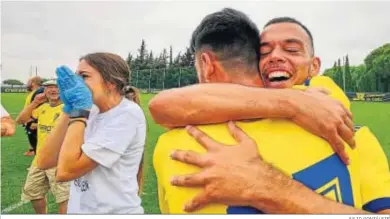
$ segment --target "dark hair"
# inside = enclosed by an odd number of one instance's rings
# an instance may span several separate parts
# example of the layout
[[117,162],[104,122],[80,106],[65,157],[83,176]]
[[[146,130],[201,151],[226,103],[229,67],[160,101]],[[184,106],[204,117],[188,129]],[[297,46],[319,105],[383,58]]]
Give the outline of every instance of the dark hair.
[[298,25],[304,29],[304,30],[308,35],[310,39],[310,43],[312,48],[312,55],[314,55],[314,42],[313,37],[309,29],[303,24],[299,21],[294,18],[288,17],[276,17],[278,18],[274,18],[267,22],[264,28],[273,24],[284,23],[293,23]]
[[101,75],[106,83],[109,82],[116,85],[116,89],[121,95],[125,95],[126,86],[129,85],[129,78],[131,78],[131,72],[129,67],[125,60],[118,55],[110,53],[92,53],[84,56],[79,59],[84,60],[91,66],[97,70]]
[[238,59],[243,62],[248,66],[253,67],[255,66],[258,71],[258,63],[260,56],[259,47],[260,49],[260,34],[257,27],[248,17],[248,16],[241,12],[230,8],[224,8],[226,9],[207,15],[201,22],[194,31],[190,43],[190,47],[193,53],[206,47],[216,53],[217,57],[221,60],[225,60]]
[[31,80],[31,83],[35,83],[36,85],[41,86],[43,82],[43,79],[41,77],[37,76],[33,77],[29,80]]
[[[139,89],[133,86],[126,86],[125,89],[125,96],[129,99],[133,101],[139,105],[140,105],[140,93]],[[134,94],[134,96],[130,96],[130,94]]]
[[[103,78],[105,82],[109,82],[116,85],[116,90],[122,95],[128,98],[127,94],[131,92],[132,88],[129,84],[129,80],[128,80],[131,76],[131,72],[129,67],[125,60],[118,55],[110,53],[92,53],[84,56],[79,59],[81,60],[85,60],[88,64],[94,68],[100,73]],[[143,154],[142,157],[137,175],[137,179],[139,186],[139,194],[141,194],[143,185]],[[139,95],[139,92],[135,94]],[[138,95],[137,99],[139,99]]]

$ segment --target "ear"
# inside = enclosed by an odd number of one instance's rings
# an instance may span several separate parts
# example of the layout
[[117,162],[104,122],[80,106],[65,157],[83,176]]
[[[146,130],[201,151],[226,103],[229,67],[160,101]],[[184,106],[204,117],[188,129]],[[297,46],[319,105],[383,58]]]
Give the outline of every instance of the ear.
[[321,59],[318,57],[313,57],[313,58],[310,71],[310,77],[313,77],[319,74],[321,66]]
[[111,92],[116,89],[116,87],[113,83],[107,82],[106,84],[107,88],[109,91],[110,92]]
[[204,78],[206,83],[212,82],[215,81],[216,76],[215,73],[215,69],[213,63],[213,59],[211,54],[206,52],[202,52],[200,56],[201,62],[201,66]]

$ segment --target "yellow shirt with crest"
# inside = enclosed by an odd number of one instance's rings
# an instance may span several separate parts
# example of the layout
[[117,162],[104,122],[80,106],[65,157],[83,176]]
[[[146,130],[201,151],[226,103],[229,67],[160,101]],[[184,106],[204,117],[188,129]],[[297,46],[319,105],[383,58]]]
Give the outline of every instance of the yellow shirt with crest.
[[[275,166],[292,178],[304,184],[311,189],[322,195],[344,204],[360,209],[376,212],[386,209],[390,209],[390,179],[389,166],[385,155],[379,143],[367,127],[360,128],[355,134],[355,139],[357,143],[357,148],[353,150],[346,145],[346,150],[352,164],[346,166],[333,151],[329,144],[321,138],[313,135],[302,128],[286,120],[274,119],[264,119],[250,122],[236,122],[237,125],[256,141],[260,153],[264,160]],[[190,150],[205,154],[205,149],[200,145],[182,129],[174,129],[160,136],[154,151],[153,161],[158,183],[158,192],[160,211],[165,214],[186,214],[183,210],[184,204],[202,190],[198,188],[188,188],[171,186],[170,181],[172,176],[182,175],[199,172],[199,168],[172,160],[169,155],[175,149]],[[198,214],[238,214],[262,213],[261,211],[250,207],[229,206],[217,204],[211,204],[200,210],[193,213]],[[329,78],[322,76],[318,76],[311,79],[309,87],[323,87],[329,89],[332,97],[341,101],[346,107],[350,109],[350,102],[341,89]],[[237,144],[228,131],[226,124],[197,126],[212,138],[219,142],[230,145]],[[296,88],[303,89],[302,85]]]
[[37,166],[37,157],[39,156],[42,146],[44,143],[47,137],[54,128],[58,119],[62,112],[63,104],[59,104],[59,105],[53,107],[48,103],[44,103],[37,108],[32,112],[32,116],[34,119],[38,119],[37,130],[37,148],[36,155],[34,159],[32,164],[33,166]]

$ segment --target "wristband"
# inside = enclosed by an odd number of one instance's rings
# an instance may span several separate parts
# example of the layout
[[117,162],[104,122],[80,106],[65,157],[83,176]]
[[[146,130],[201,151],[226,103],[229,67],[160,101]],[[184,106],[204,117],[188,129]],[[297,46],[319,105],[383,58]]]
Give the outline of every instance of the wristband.
[[74,110],[70,112],[69,116],[71,119],[74,118],[84,118],[88,119],[90,112],[89,110]]
[[78,121],[84,123],[85,127],[87,127],[87,124],[85,120],[81,119],[73,119],[69,122],[68,126],[69,126],[73,123]]

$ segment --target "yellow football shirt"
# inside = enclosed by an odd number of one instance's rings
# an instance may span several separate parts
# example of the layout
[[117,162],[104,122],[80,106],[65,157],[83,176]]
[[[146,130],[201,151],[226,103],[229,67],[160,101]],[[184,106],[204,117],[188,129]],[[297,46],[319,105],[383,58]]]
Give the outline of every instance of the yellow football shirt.
[[[347,168],[332,150],[328,143],[322,139],[309,133],[302,128],[288,121],[272,119],[266,119],[250,122],[237,122],[238,126],[254,139],[264,160],[279,168],[286,174],[320,194],[342,203],[359,208],[373,200],[376,208],[386,206],[386,199],[381,198],[386,195],[386,189],[376,193],[371,192],[370,188],[373,184],[368,177],[362,177],[362,171],[367,174],[370,169],[361,170],[361,166],[370,161],[360,162],[358,150],[352,150],[346,145],[347,152],[351,159],[351,164]],[[185,203],[195,196],[201,189],[170,186],[170,180],[172,176],[198,172],[199,168],[171,160],[169,155],[173,149],[191,150],[202,153],[206,150],[200,145],[182,129],[174,129],[160,136],[154,152],[154,162],[158,183],[159,205],[162,213],[180,214],[185,213],[182,209]],[[248,207],[241,207],[212,204],[194,213],[218,214],[251,213],[261,213],[261,211]],[[222,143],[235,145],[235,141],[228,132],[226,124],[197,126],[212,138]],[[311,79],[310,86],[320,86],[322,81],[323,86],[333,91],[331,95],[349,107],[349,101],[333,81],[326,77],[321,76]],[[380,172],[385,175],[385,169]],[[382,165],[387,162],[382,160]],[[370,168],[374,167],[373,163]]]
[[370,131],[368,127],[363,127],[355,132],[355,140],[357,144],[356,151],[358,152],[360,163],[361,189],[361,193],[363,206],[363,209],[372,212],[378,212],[386,209],[390,209],[390,175],[389,164],[383,149],[382,147],[376,138]]
[[25,101],[24,108],[25,108],[31,103],[31,99],[36,90],[32,91],[28,93],[26,98]]
[[36,155],[34,159],[32,164],[33,166],[37,166],[37,158],[39,155],[42,146],[47,137],[51,131],[52,131],[56,124],[56,121],[62,112],[63,104],[59,104],[59,105],[52,107],[49,103],[45,103],[36,108],[32,113],[32,117],[36,119],[38,119],[37,130],[37,148]]
[[[360,173],[361,194],[363,207],[364,210],[372,212],[376,212],[387,209],[390,209],[390,173],[388,161],[382,147],[374,134],[370,131],[368,127],[362,127],[355,132],[355,140],[357,145],[356,150],[359,157],[360,165],[359,169]],[[349,100],[341,89],[329,77],[321,76],[317,76],[309,81],[308,85],[312,87],[324,87],[331,90],[331,96],[336,99],[341,101],[349,110],[350,104]]]

